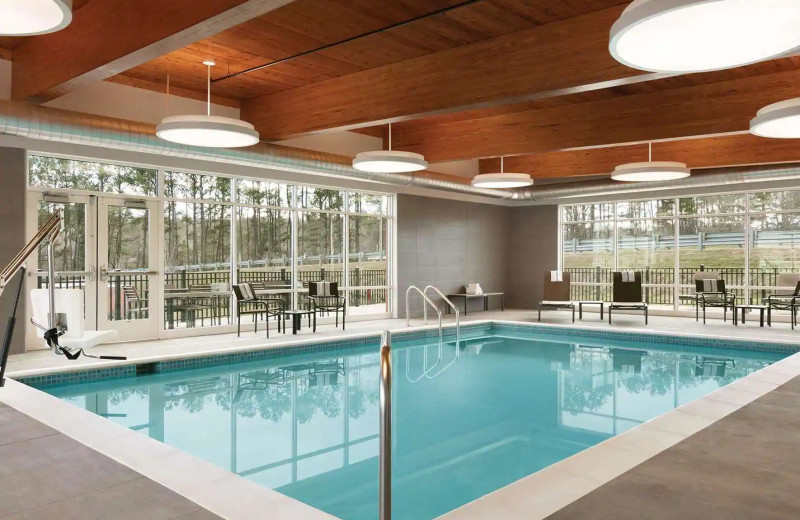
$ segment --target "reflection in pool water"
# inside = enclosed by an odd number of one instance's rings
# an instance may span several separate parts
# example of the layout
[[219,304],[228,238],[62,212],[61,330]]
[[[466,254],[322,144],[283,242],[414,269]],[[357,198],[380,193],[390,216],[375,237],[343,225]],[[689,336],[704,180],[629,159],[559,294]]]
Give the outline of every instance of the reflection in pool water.
[[[674,347],[638,349],[630,346],[577,344],[572,340],[542,337],[532,338],[486,337],[462,341],[457,355],[453,343],[443,345],[440,364],[438,345],[395,348],[394,431],[394,505],[396,518],[420,520],[435,517],[649,419],[695,399],[783,357],[777,353],[744,351],[676,352]],[[346,520],[377,519],[378,387],[377,344],[374,353],[348,350],[153,375],[46,389],[64,399]]]

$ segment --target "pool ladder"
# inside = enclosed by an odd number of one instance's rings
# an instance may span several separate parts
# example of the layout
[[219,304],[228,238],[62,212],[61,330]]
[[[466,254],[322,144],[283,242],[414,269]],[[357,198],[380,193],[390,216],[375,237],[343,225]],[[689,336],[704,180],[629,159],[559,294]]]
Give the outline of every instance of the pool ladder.
[[413,285],[408,287],[406,294],[406,309],[407,326],[410,326],[410,295],[412,291],[419,293],[424,300],[423,305],[423,314],[424,322],[427,326],[428,320],[428,305],[434,308],[438,316],[439,341],[441,346],[443,336],[442,315],[441,309],[434,303],[428,295],[428,291],[432,291],[442,298],[447,305],[454,310],[456,321],[456,348],[460,343],[460,313],[458,308],[435,286],[429,285],[423,290]]

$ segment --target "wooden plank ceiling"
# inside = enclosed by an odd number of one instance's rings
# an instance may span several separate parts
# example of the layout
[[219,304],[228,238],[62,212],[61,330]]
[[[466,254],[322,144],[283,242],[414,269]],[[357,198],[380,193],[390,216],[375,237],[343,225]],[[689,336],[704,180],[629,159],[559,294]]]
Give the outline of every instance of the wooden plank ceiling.
[[[645,159],[646,141],[655,141],[655,159],[683,161],[696,168],[800,161],[800,145],[794,141],[775,142],[746,135],[750,118],[764,105],[800,95],[800,57],[790,57],[720,72],[667,76],[630,69],[614,61],[607,51],[609,29],[629,0],[477,0],[461,5],[465,0],[293,0],[264,7],[268,0],[241,2],[214,0],[222,10],[237,4],[249,4],[238,25],[196,33],[196,41],[145,60],[108,56],[94,62],[89,72],[70,65],[58,80],[59,86],[115,69],[111,64],[131,63],[131,67],[106,80],[161,91],[169,74],[174,94],[203,100],[205,85],[204,59],[215,59],[213,91],[215,102],[241,108],[243,118],[255,124],[265,140],[277,140],[320,132],[351,130],[381,136],[386,123],[394,121],[394,148],[423,153],[429,161],[480,159],[480,171],[496,170],[498,156],[508,156],[506,168],[550,179],[609,173],[615,164]],[[0,38],[0,57],[10,57],[22,72],[34,40],[46,37]],[[97,3],[110,0],[74,0],[76,20],[99,13]],[[226,78],[230,75],[332,44],[336,45],[255,71]],[[364,37],[359,36],[452,6],[449,11]],[[39,89],[58,96],[57,88],[34,84],[18,97],[34,99]],[[215,13],[191,13],[186,7],[187,27]],[[143,0],[158,10],[159,1]],[[153,29],[154,37],[166,38]]]

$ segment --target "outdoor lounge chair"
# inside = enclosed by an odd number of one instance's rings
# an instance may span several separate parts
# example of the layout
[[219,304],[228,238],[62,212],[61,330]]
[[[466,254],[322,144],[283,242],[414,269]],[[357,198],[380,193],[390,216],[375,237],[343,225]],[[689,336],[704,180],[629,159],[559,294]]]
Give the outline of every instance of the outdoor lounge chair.
[[646,326],[649,320],[648,311],[648,304],[644,301],[642,283],[642,273],[639,271],[633,272],[631,271],[613,272],[612,301],[608,307],[609,323],[612,324],[612,312],[614,309],[621,310],[640,310],[644,312]]
[[258,314],[264,314],[266,323],[266,333],[268,339],[269,337],[269,317],[276,317],[278,321],[278,331],[281,332],[281,324],[283,321],[283,333],[286,334],[285,314],[286,306],[284,300],[279,298],[257,298],[254,291],[248,282],[232,286],[237,303],[237,336],[239,336],[241,331],[241,315],[246,314],[254,315],[255,332],[257,332]]
[[539,302],[538,309],[538,321],[541,321],[541,313],[543,309],[548,310],[553,310],[568,309],[572,311],[572,322],[575,323],[575,303],[570,300],[570,273],[558,271],[549,271],[544,274],[543,300]]
[[699,313],[701,306],[703,311],[703,323],[706,324],[706,308],[723,308],[723,320],[726,321],[728,308],[735,313],[735,303],[736,297],[735,293],[726,289],[725,281],[721,279],[701,279],[696,281],[697,304],[696,311],[696,320],[699,321]]
[[794,292],[780,292],[770,295],[763,299],[763,304],[767,306],[768,325],[771,326],[771,322],[772,310],[789,310],[791,313],[791,326],[793,330],[797,323],[797,310],[800,305],[800,275],[792,273],[782,273],[778,275],[777,284],[778,288],[795,286]]
[[345,328],[345,312],[346,298],[339,295],[338,282],[316,281],[318,282],[309,282],[309,299],[311,308],[315,313],[334,312],[336,316],[336,325],[338,328],[339,318],[339,310],[342,314],[342,323],[343,331]]
[[684,295],[683,294],[678,297],[681,302],[688,301],[697,309],[697,299],[696,284],[697,280],[710,279],[720,279],[720,274],[715,271],[709,271],[701,270],[693,273],[692,278],[692,293]]

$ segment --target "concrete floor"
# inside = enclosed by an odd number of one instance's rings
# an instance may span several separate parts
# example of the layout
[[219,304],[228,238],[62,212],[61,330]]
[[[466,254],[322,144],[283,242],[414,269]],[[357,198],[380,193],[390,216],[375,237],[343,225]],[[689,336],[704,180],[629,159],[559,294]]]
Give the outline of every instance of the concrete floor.
[[796,378],[645,462],[550,516],[549,520],[673,520],[677,519],[730,520],[795,520],[800,518],[800,413],[800,378]]
[[75,520],[98,519],[130,520],[137,519],[160,520],[221,520],[220,518],[180,495],[14,409],[0,403],[0,520]]

